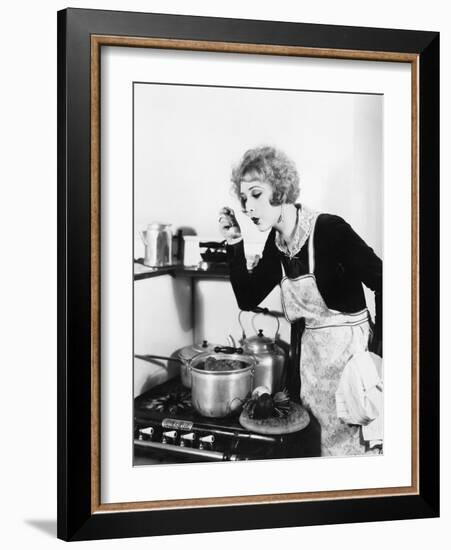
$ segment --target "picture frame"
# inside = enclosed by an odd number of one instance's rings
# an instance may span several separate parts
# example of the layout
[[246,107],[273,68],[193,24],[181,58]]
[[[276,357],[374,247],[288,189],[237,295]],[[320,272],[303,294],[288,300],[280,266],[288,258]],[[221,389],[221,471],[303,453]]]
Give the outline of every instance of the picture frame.
[[[434,517],[439,515],[439,150],[439,33],[431,32],[352,27],[77,9],[58,11],[58,537],[65,540],[80,540],[252,529]],[[350,490],[268,494],[142,502],[101,503],[100,488],[100,408],[101,262],[100,249],[101,227],[100,52],[105,47],[209,52],[213,53],[322,59],[405,63],[411,66],[411,257],[412,353],[411,486]]]

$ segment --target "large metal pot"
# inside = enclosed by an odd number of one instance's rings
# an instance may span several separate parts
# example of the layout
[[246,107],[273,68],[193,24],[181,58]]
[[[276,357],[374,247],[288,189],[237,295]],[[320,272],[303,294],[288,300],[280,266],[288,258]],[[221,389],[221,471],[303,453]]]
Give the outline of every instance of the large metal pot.
[[189,366],[192,359],[196,356],[201,353],[209,352],[212,353],[217,345],[218,344],[210,344],[207,340],[203,340],[203,342],[194,344],[180,349],[177,354],[181,362],[180,371],[180,375],[182,384],[187,388],[191,388],[192,383],[191,378],[191,372]]
[[279,321],[276,316],[275,318],[278,324],[274,338],[265,336],[262,329],[256,330],[254,322],[256,315],[252,318],[252,325],[256,334],[252,337],[246,338],[245,332],[241,320],[241,313],[240,311],[239,320],[242,330],[242,339],[239,341],[243,348],[244,353],[254,356],[257,362],[254,375],[254,387],[265,386],[269,389],[271,394],[273,394],[283,389],[286,381],[286,356],[284,350],[276,344],[280,326]]
[[[191,398],[193,406],[202,416],[219,418],[229,416],[240,411],[245,400],[250,394],[253,388],[253,377],[255,365],[255,358],[239,353],[235,349],[235,353],[225,353],[220,351],[213,353],[203,353],[196,356],[191,360],[190,367],[192,379],[192,393]],[[237,361],[243,363],[242,367],[235,370],[207,370],[205,366],[209,358],[220,360]],[[215,348],[219,350],[228,348]]]

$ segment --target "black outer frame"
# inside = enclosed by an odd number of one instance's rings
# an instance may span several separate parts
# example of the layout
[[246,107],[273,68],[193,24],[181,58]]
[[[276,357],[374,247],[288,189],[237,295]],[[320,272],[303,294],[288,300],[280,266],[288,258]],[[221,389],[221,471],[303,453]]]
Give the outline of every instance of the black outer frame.
[[[430,32],[336,26],[77,9],[58,11],[58,537],[67,540],[79,540],[298,526],[307,525],[437,517],[439,511],[439,33]],[[90,123],[90,34],[216,41],[418,54],[420,61],[419,177],[420,335],[419,495],[200,508],[104,513],[91,514],[91,388],[91,330]]]

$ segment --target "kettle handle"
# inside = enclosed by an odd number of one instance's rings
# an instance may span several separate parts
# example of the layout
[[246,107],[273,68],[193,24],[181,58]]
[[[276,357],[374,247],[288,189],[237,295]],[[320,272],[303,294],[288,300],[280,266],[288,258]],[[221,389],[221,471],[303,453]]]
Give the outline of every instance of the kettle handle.
[[[257,308],[255,308],[251,310],[240,310],[238,317],[238,319],[242,332],[242,338],[243,342],[246,338],[246,335],[245,330],[243,324],[241,320],[241,315],[246,312],[247,313],[252,313],[256,314],[258,313],[269,314],[269,310],[266,308],[255,307]],[[255,331],[255,327],[252,325],[254,329]]]
[[[258,329],[256,329],[254,321],[257,316],[262,314],[265,315],[266,313],[262,311],[263,312],[258,312],[254,314],[251,320],[251,323],[254,330],[255,334],[258,334]],[[274,318],[277,322],[277,328],[274,337],[276,341],[279,336],[280,326],[280,322],[277,316],[268,315]]]
[[245,330],[241,320],[241,315],[245,312],[242,310],[241,309],[238,316],[238,320],[242,331],[242,340],[244,341],[246,338]]

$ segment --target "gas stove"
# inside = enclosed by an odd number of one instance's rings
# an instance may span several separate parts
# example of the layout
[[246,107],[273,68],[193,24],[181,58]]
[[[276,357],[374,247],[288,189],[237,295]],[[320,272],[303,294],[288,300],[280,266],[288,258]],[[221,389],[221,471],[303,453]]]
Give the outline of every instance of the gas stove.
[[191,401],[191,392],[182,385],[179,378],[175,378],[146,392],[135,399],[134,408],[134,441],[135,461],[139,458],[139,463],[146,463],[146,458],[165,463],[254,460],[281,458],[290,458],[310,456],[318,456],[319,452],[314,450],[316,438],[310,427],[298,432],[284,435],[263,435],[246,430],[239,424],[237,416],[233,417],[214,419],[201,416],[193,407]]

